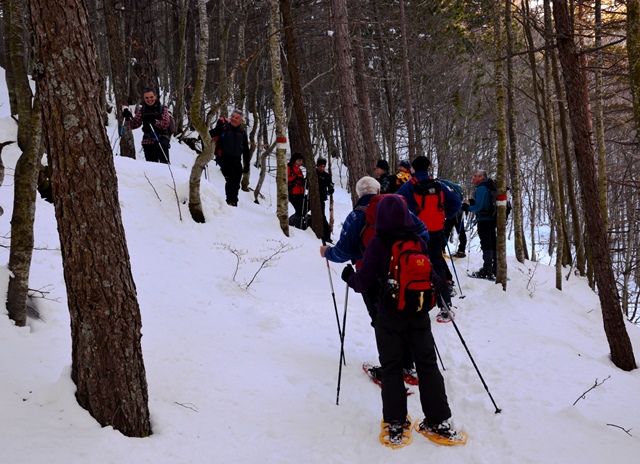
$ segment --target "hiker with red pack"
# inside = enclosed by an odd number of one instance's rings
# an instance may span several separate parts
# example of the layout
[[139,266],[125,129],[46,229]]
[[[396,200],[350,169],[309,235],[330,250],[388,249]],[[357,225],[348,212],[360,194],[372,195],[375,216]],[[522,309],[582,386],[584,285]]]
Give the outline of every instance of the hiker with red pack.
[[411,425],[407,413],[407,399],[403,378],[403,367],[404,341],[408,340],[415,364],[419,381],[419,396],[425,419],[415,426],[421,434],[437,434],[454,444],[462,441],[460,433],[452,429],[449,422],[451,411],[448,404],[443,378],[438,368],[433,336],[428,311],[434,306],[435,298],[432,286],[440,279],[431,272],[426,243],[415,233],[415,223],[404,201],[397,195],[387,195],[380,200],[376,212],[375,236],[369,242],[360,268],[357,272],[349,265],[343,270],[342,277],[356,292],[363,293],[377,287],[382,282],[376,303],[375,335],[382,372],[383,429],[389,431],[385,443],[393,447],[401,447]]
[[[413,160],[412,165],[415,172],[410,181],[407,182],[396,192],[406,198],[408,209],[421,219],[429,231],[429,258],[436,273],[443,283],[447,282],[447,265],[441,251],[445,245],[444,225],[446,219],[454,218],[461,209],[461,201],[457,194],[445,184],[430,176],[428,172],[432,162],[425,156],[420,156]],[[451,308],[451,292],[450,285],[443,284],[441,294],[447,306]],[[445,321],[449,317],[450,311],[441,311],[438,315],[439,320]],[[440,298],[437,305],[442,308]]]

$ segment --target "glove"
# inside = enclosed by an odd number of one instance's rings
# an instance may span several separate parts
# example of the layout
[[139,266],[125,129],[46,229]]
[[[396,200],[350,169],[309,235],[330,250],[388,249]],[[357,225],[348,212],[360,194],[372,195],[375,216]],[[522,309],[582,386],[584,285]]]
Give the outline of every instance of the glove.
[[469,206],[469,204],[465,202],[463,202],[461,208],[462,211],[467,212],[468,212]]
[[332,195],[333,194],[335,190],[333,184],[328,187],[328,195]]
[[355,274],[355,270],[351,264],[347,264],[343,270],[341,275],[341,279],[346,282],[348,282],[349,278],[354,274]]
[[133,116],[129,109],[125,107],[122,111],[122,114],[123,118],[127,121],[131,120]]
[[246,165],[243,170],[243,174],[244,172],[245,174],[250,172],[250,166],[248,165]]
[[475,205],[475,200],[474,198],[470,198],[468,202],[470,206],[471,204],[472,206]]
[[150,125],[153,124],[155,124],[156,119],[158,119],[158,116],[153,114],[145,114],[143,117],[143,122]]

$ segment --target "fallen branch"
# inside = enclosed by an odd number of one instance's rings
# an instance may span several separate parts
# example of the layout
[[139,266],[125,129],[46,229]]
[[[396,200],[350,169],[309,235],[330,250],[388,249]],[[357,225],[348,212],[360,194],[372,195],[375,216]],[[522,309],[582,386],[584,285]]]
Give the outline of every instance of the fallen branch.
[[187,403],[183,404],[178,402],[174,402],[174,403],[187,409],[193,410],[195,412],[199,412],[196,406],[191,403]]
[[613,424],[606,423],[608,424],[605,425],[614,427],[619,428],[629,435],[633,437],[634,436],[630,434],[630,432],[632,429],[633,428],[628,429],[624,429],[623,427]]
[[609,376],[602,381],[603,382],[598,383],[598,379],[596,378],[594,385],[589,389],[582,394],[573,404],[575,406],[576,403],[581,399],[585,399],[587,393],[592,390],[601,385],[607,380],[611,377],[610,374]]
[[155,193],[159,201],[162,201],[157,191],[146,174],[146,172],[145,171],[144,175],[148,182],[150,186],[151,186]]

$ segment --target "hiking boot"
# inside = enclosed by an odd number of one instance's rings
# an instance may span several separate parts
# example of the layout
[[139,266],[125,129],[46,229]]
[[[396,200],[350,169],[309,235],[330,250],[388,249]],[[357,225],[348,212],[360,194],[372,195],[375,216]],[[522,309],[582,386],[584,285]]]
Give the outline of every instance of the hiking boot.
[[237,207],[237,202],[229,201],[227,201],[227,203],[228,205],[233,207]]
[[419,431],[428,434],[437,435],[448,440],[454,442],[459,441],[464,437],[460,432],[452,429],[448,419],[438,424],[432,426],[428,425],[426,418],[419,424]]
[[448,309],[443,309],[437,314],[436,318],[436,322],[444,323],[451,322],[452,319],[455,318],[455,313],[452,309],[446,310]]
[[458,258],[462,258],[466,257],[466,253],[463,251],[458,251],[454,256]]
[[388,426],[389,434],[389,443],[392,445],[401,445],[402,443],[404,426],[402,421],[391,421]]
[[495,279],[495,275],[491,272],[486,270],[482,267],[481,269],[471,274],[473,277],[487,279],[491,280]]

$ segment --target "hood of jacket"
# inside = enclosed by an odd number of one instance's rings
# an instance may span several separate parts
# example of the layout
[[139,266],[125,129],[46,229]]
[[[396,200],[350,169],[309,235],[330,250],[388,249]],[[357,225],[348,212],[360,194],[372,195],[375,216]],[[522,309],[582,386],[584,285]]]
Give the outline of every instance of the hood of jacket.
[[399,237],[415,231],[415,224],[410,214],[406,204],[400,196],[396,195],[389,195],[380,200],[376,209],[376,234],[386,236]]

